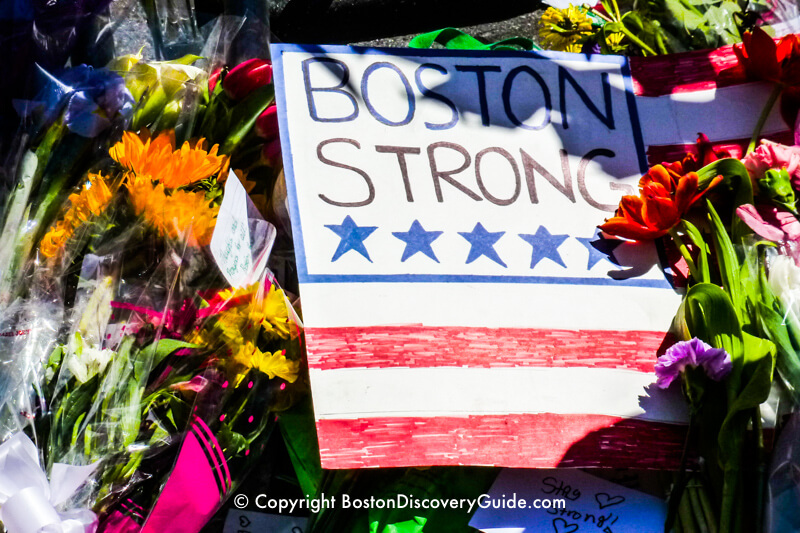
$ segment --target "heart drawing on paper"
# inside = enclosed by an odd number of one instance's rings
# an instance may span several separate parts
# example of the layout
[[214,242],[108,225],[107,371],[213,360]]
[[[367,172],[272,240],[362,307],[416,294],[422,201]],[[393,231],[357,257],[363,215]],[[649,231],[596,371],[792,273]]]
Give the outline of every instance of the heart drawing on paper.
[[574,533],[579,529],[579,525],[577,523],[569,524],[564,519],[560,518],[555,518],[553,522],[554,529],[556,533]]
[[605,508],[619,504],[624,502],[625,498],[622,496],[616,496],[612,497],[606,493],[598,493],[594,496],[601,510]]

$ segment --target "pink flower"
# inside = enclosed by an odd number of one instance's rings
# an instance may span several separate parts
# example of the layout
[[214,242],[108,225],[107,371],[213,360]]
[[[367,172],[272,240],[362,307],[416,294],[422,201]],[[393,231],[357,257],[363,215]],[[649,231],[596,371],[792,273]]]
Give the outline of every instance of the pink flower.
[[792,180],[792,184],[797,188],[800,187],[800,147],[794,146],[787,146],[769,141],[763,141],[756,150],[745,157],[743,162],[750,174],[752,179],[757,181],[763,179],[767,170],[786,168]]
[[800,241],[800,221],[790,212],[780,210],[773,206],[760,205],[756,208],[748,203],[737,208],[736,212],[740,219],[746,223],[756,234],[768,240],[779,243],[786,241]]
[[208,385],[209,381],[205,377],[201,376],[195,376],[189,381],[176,383],[170,386],[170,388],[178,390],[185,392],[191,392],[198,393],[202,392],[204,388]]

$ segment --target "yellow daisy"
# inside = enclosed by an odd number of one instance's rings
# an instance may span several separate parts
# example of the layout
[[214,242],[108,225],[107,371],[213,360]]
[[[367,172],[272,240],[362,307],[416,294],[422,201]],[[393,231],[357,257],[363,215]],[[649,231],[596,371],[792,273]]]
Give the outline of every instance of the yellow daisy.
[[550,6],[541,17],[539,35],[545,48],[561,51],[566,51],[568,47],[579,42],[584,38],[594,33],[591,20],[583,9],[570,4],[567,9],[558,9]]

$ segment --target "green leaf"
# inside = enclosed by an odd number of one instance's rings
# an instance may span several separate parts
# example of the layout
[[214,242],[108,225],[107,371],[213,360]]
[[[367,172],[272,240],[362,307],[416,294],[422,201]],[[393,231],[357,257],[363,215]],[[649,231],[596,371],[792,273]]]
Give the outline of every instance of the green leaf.
[[724,348],[733,358],[741,356],[743,349],[743,341],[741,328],[737,314],[729,295],[718,286],[710,283],[698,283],[689,289],[686,295],[683,310],[686,324],[691,336],[697,337],[717,348]]
[[252,129],[258,116],[274,101],[274,86],[271,84],[259,88],[254,91],[235,107],[230,118],[229,132],[219,152],[222,154],[230,154]]
[[783,208],[797,215],[796,204],[796,197],[790,181],[790,177],[785,167],[778,170],[770,169],[766,171],[764,178],[758,181],[758,187],[760,192],[768,198],[773,204]]
[[723,423],[719,434],[720,462],[724,470],[739,469],[742,449],[747,426],[751,417],[751,409],[757,407],[769,397],[776,355],[776,345],[769,340],[743,333],[744,349],[741,357],[732,358],[733,368],[728,382],[729,394],[732,398],[728,406],[728,413]]
[[780,313],[762,302],[758,302],[757,307],[758,315],[761,321],[762,329],[771,341],[776,344],[778,351],[776,367],[780,375],[789,385],[796,400],[800,400],[800,360],[798,356],[800,349],[797,333],[793,331]]
[[321,468],[319,448],[312,404],[310,396],[306,396],[303,400],[291,408],[281,413],[278,418],[278,424],[303,494],[314,495],[318,494],[323,472]]
[[[733,210],[742,205],[754,203],[752,185],[747,169],[741,161],[731,158],[725,158],[713,162],[697,171],[699,178],[699,186],[701,190],[705,189],[715,177],[721,175],[724,179],[714,188],[729,192],[728,196],[733,198]],[[752,231],[738,216],[732,215],[730,239],[735,243],[739,244],[744,236],[752,235]]]
[[198,345],[183,341],[172,339],[161,339],[155,344],[152,367],[154,367],[161,363],[165,357],[180,349],[187,348],[198,348]]
[[710,201],[706,200],[708,216],[712,229],[712,235],[721,277],[724,289],[729,293],[740,324],[744,326],[749,322],[744,295],[740,280],[741,265],[727,231]]

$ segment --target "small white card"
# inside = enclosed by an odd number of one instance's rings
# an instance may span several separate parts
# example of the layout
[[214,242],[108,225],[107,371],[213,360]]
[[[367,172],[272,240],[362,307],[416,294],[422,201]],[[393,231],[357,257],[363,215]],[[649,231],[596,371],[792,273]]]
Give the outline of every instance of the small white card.
[[252,267],[252,257],[248,219],[248,199],[246,191],[234,173],[230,172],[225,185],[223,201],[220,207],[215,228],[210,245],[211,251],[221,271],[232,287],[239,287],[245,284]]
[[308,519],[304,517],[289,516],[232,509],[227,514],[225,523],[223,533],[259,533],[263,532],[276,533],[304,533]]
[[[493,503],[476,511],[469,525],[486,533],[532,533],[536,532],[573,533],[662,533],[666,517],[666,504],[663,500],[573,469],[541,470],[506,469],[502,471],[493,485],[486,500]],[[501,506],[500,503],[513,501],[518,504]],[[563,505],[556,505],[556,500],[563,500]],[[499,502],[495,509],[494,502]]]

